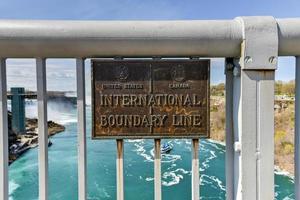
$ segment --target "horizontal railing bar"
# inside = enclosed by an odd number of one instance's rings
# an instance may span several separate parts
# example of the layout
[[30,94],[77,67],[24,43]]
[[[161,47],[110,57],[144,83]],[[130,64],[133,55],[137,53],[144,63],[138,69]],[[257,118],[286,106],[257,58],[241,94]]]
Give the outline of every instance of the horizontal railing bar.
[[18,21],[11,20],[7,21],[0,21],[0,55],[11,57],[30,57],[34,56],[57,57],[107,57],[122,56],[126,57],[155,55],[160,56],[188,56],[197,55],[226,56],[238,55],[240,43],[242,39],[242,35],[239,28],[238,22],[234,21],[139,21],[125,21],[121,22],[115,21],[77,21]]
[[[92,57],[116,57],[114,56],[133,57],[163,56],[170,57],[194,56],[211,57],[239,57],[243,38],[243,26],[236,20],[204,20],[182,21],[44,21],[22,20],[0,20],[0,55],[12,58],[44,57],[53,58]],[[284,56],[300,55],[300,19],[278,19],[279,55]]]

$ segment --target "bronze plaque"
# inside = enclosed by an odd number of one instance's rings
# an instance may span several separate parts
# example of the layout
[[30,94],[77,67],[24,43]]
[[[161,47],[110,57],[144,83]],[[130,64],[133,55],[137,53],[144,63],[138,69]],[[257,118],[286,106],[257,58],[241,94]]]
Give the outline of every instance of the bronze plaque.
[[159,60],[155,61],[151,60],[103,60],[93,59],[92,64],[92,139],[112,138],[110,139],[133,138],[190,138],[209,137],[210,122],[209,111],[210,60]]

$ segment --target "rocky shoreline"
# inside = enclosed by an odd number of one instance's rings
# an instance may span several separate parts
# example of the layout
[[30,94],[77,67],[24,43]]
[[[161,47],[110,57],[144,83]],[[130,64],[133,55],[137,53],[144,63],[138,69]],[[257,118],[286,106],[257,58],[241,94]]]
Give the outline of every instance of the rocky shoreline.
[[[11,114],[9,111],[8,115],[8,119],[9,139],[9,164],[13,163],[16,160],[24,153],[28,150],[32,148],[34,148],[38,146],[38,125],[36,117],[32,119],[26,118],[26,132],[22,134],[17,134],[12,131],[11,126]],[[50,140],[50,137],[65,130],[64,126],[52,121],[48,121],[48,130],[49,138]],[[49,140],[49,146],[53,143]]]

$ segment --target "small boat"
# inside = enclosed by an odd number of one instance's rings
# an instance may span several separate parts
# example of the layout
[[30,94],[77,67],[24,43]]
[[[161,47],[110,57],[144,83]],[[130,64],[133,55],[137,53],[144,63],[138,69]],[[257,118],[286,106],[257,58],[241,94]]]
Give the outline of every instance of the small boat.
[[52,146],[53,142],[52,144],[51,140],[48,140],[48,147]]
[[172,145],[168,143],[164,143],[162,147],[161,148],[161,152],[164,153],[169,153],[173,148],[173,146]]

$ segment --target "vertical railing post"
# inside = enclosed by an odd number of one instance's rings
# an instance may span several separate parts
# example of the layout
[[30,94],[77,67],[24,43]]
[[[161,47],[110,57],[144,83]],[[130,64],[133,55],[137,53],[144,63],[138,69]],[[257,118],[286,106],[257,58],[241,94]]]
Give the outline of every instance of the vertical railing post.
[[85,66],[84,59],[81,58],[77,58],[76,61],[77,93],[77,102],[78,122],[77,126],[78,132],[78,199],[83,200],[87,199],[86,198],[86,167],[87,163],[86,156],[86,113],[85,92]]
[[234,150],[233,146],[234,146],[233,124],[232,120],[233,108],[233,59],[231,59],[227,58],[225,62],[225,69],[226,81],[225,85],[226,99],[225,104],[226,102],[226,148],[226,199],[229,200],[233,200],[234,198]]
[[296,71],[295,98],[295,144],[295,157],[294,155],[295,163],[295,198],[296,200],[300,200],[300,57],[296,57]]
[[154,151],[155,149],[154,156],[154,184],[155,200],[161,200],[161,139],[156,139],[154,140],[155,146]]
[[47,101],[46,78],[46,59],[42,58],[37,58],[36,61],[37,84],[37,90],[38,112],[38,131],[39,153],[39,200],[48,200],[48,135],[47,112]]
[[[162,192],[161,177],[161,139],[154,139],[154,199],[157,200],[161,200],[162,196]],[[160,60],[161,60],[161,57],[153,57],[152,59],[155,61]],[[152,108],[150,108],[150,112],[152,113]],[[151,90],[150,92],[152,92]]]
[[277,69],[278,51],[279,42],[278,41],[278,25],[275,19],[269,16],[263,17],[241,17],[237,19],[242,28],[243,34],[243,40],[241,44],[241,56],[235,63],[233,72],[234,76],[233,97],[233,125],[235,141],[234,146],[235,153],[234,162],[234,182],[235,194],[234,199],[237,200],[241,199],[246,200],[265,200],[274,199],[274,88],[275,70]]
[[235,148],[234,167],[235,181],[234,179],[235,194],[234,199],[255,200],[274,199],[274,77],[274,70],[261,71],[257,70],[246,70],[235,68],[234,87],[233,109],[234,113],[233,119],[234,119],[235,142],[234,147]]
[[8,116],[7,109],[7,93],[6,72],[6,59],[2,58],[0,58],[0,199],[3,200],[8,200],[8,123],[7,114]]
[[199,200],[199,192],[200,188],[199,179],[199,139],[192,139],[192,200]]
[[124,153],[124,143],[123,139],[117,139],[117,157],[116,161],[117,179],[117,200],[124,200],[124,165],[123,155]]

